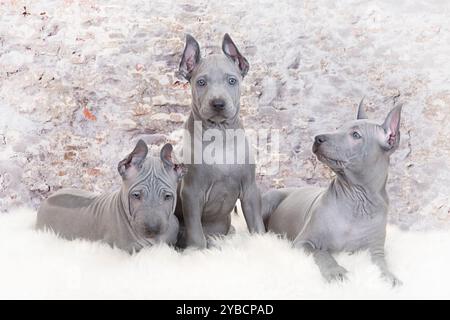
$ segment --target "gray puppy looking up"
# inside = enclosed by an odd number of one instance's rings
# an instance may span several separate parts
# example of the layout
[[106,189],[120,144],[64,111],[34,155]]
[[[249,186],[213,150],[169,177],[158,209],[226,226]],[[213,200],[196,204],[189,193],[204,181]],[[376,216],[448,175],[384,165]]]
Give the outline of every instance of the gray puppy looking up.
[[137,251],[146,246],[161,242],[172,244],[176,243],[179,226],[178,221],[174,214],[177,196],[177,185],[185,170],[182,165],[174,164],[172,160],[172,145],[167,144],[161,149],[160,157],[147,157],[148,148],[144,141],[139,140],[134,150],[118,164],[118,171],[122,178],[122,188],[116,192],[100,195],[78,189],[63,189],[57,192],[44,201],[38,210],[37,221],[37,229],[50,229],[66,239],[85,239],[95,241],[102,241],[130,252]]
[[400,139],[400,124],[401,106],[395,107],[388,115],[382,125],[367,121],[361,100],[358,110],[357,120],[349,122],[334,133],[318,135],[314,138],[313,152],[321,162],[333,170],[337,174],[327,189],[309,187],[296,189],[283,189],[270,191],[263,196],[263,216],[269,230],[287,236],[297,248],[303,248],[312,253],[319,268],[326,280],[345,279],[347,271],[337,263],[331,254],[336,252],[368,249],[373,262],[378,266],[383,277],[393,285],[402,284],[389,270],[386,263],[384,249],[388,208],[388,196],[386,192],[386,186],[390,156],[398,147]]
[[[224,235],[231,231],[231,212],[239,198],[241,201],[244,215],[250,232],[265,232],[261,214],[261,196],[255,181],[255,166],[239,115],[240,107],[240,90],[242,81],[249,68],[249,63],[240,53],[228,34],[224,35],[222,46],[223,54],[214,54],[201,58],[199,43],[191,36],[187,35],[186,44],[178,71],[190,82],[192,97],[192,110],[184,126],[189,135],[184,139],[183,154],[189,172],[182,178],[180,202],[177,208],[177,214],[183,225],[179,243],[180,247],[191,246],[205,249],[208,236]],[[203,160],[197,162],[195,158],[199,150],[202,157],[213,144],[218,146],[215,150],[216,159],[222,158],[211,163]],[[238,135],[237,142],[226,139],[230,133]],[[206,138],[209,133],[220,137],[213,140]],[[230,154],[234,159],[228,162]],[[201,133],[195,129],[200,127]],[[237,161],[240,157],[244,161]]]

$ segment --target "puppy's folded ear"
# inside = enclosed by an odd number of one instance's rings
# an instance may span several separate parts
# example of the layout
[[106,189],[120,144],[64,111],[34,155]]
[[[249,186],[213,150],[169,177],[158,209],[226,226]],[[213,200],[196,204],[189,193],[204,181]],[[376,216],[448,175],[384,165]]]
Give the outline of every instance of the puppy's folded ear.
[[184,164],[180,164],[174,163],[173,156],[172,157],[173,151],[173,147],[169,142],[162,147],[160,155],[162,161],[166,169],[166,170],[170,171],[173,170],[177,176],[178,179],[180,179],[187,173],[187,169]]
[[187,34],[186,37],[186,43],[182,57],[179,67],[179,72],[185,79],[189,81],[192,75],[193,71],[200,61],[200,48],[198,42],[191,35]]
[[383,147],[388,151],[394,151],[398,146],[400,142],[400,127],[401,113],[403,105],[401,104],[395,107],[390,111],[382,125],[385,134],[383,143]]
[[248,73],[249,67],[249,63],[245,57],[241,54],[229,35],[227,32],[224,36],[222,45],[222,49],[225,55],[230,58],[235,62],[239,69],[242,77],[246,77],[244,76]]
[[123,179],[127,179],[133,175],[137,174],[142,167],[148,153],[148,148],[146,144],[143,140],[139,140],[136,145],[134,149],[126,158],[119,162],[118,167],[118,171],[120,175],[121,175]]

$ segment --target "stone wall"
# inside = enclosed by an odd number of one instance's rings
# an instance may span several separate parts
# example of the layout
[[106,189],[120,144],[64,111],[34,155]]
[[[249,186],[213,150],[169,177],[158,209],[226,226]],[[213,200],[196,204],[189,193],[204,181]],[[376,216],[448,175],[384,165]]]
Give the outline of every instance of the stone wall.
[[391,203],[390,221],[405,227],[420,228],[449,226],[450,206],[450,107],[450,4],[445,2],[401,1],[328,1],[324,0],[238,1],[162,1],[74,1],[70,0],[0,1],[0,212],[21,205],[37,206],[52,191],[69,186],[100,192],[112,188],[121,182],[115,166],[132,148],[136,139],[143,138],[156,151],[165,141],[180,144],[180,129],[190,109],[190,91],[186,83],[175,75],[183,46],[185,32],[194,35],[201,44],[203,54],[219,51],[223,33],[228,32],[251,63],[250,71],[244,82],[241,113],[247,128],[279,129],[282,134],[280,150],[281,166],[278,175],[257,177],[262,189],[286,186],[325,185],[332,173],[315,160],[310,150],[313,135],[332,129],[355,116],[356,104],[365,95],[369,117],[381,122],[395,101],[404,102],[401,147],[393,156],[388,187]]

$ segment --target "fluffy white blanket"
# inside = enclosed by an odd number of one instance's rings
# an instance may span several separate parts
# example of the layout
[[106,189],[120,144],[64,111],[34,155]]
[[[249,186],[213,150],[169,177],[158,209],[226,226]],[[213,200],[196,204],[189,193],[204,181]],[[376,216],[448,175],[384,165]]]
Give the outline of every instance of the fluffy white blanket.
[[379,271],[371,264],[367,252],[362,252],[351,255],[343,254],[337,256],[337,261],[349,270],[349,279],[346,283],[328,284],[323,281],[311,257],[291,248],[289,243],[273,235],[251,236],[246,232],[242,217],[233,217],[237,234],[216,241],[217,248],[202,251],[190,250],[180,253],[167,246],[152,247],[132,256],[102,244],[83,241],[65,241],[50,233],[37,232],[33,230],[36,213],[25,208],[11,213],[0,215],[0,298],[27,298],[94,299],[98,298],[153,299],[157,298],[206,299],[305,299],[324,298],[328,299],[373,298],[377,299],[418,298],[450,298],[450,233],[445,231],[409,232],[401,231],[395,227],[389,227],[386,247],[388,261],[393,271],[404,283],[403,287],[393,289],[379,277]]

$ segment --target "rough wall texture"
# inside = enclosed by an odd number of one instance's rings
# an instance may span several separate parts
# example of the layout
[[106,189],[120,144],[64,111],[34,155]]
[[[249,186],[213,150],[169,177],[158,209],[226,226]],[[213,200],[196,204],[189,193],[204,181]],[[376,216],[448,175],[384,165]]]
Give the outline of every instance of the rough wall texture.
[[218,52],[222,35],[228,31],[252,65],[244,84],[242,102],[242,115],[247,128],[272,128],[281,130],[281,168],[277,176],[258,176],[261,188],[314,184],[325,185],[332,173],[315,160],[310,150],[312,138],[316,133],[331,130],[343,122],[354,118],[357,103],[365,95],[370,118],[381,121],[396,100],[404,102],[401,147],[393,156],[388,187],[392,206],[389,220],[402,226],[416,228],[450,226],[450,208],[450,88],[450,3],[443,1],[328,1],[324,0],[238,1],[165,1],[161,0],[135,1],[0,1],[0,212],[21,204],[36,206],[51,192],[67,185],[99,192],[113,188],[120,182],[115,165],[130,151],[135,140],[141,137],[156,149],[166,141],[180,144],[179,130],[189,111],[190,91],[183,81],[175,76],[186,33],[192,33],[201,44],[203,54]]

